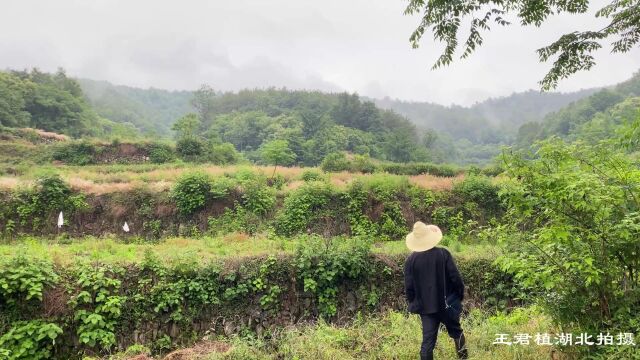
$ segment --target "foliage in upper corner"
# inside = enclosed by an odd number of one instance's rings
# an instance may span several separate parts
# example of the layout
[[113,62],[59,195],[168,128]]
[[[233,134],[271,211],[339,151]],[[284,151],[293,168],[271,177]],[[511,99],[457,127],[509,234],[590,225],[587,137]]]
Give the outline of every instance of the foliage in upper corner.
[[[503,26],[511,25],[508,15],[515,15],[521,25],[541,26],[551,15],[561,13],[586,13],[590,7],[589,0],[558,1],[542,3],[534,1],[515,0],[483,2],[469,0],[452,3],[447,1],[421,0],[410,0],[404,14],[421,14],[421,21],[410,37],[410,42],[415,49],[426,31],[432,32],[436,40],[445,43],[445,48],[433,67],[437,68],[451,63],[459,45],[458,35],[460,28],[469,25],[469,32],[462,46],[463,50],[461,58],[466,58],[483,44],[482,32],[490,30],[492,24]],[[609,19],[609,24],[601,29],[571,32],[563,35],[550,45],[536,50],[541,61],[555,60],[551,69],[540,82],[543,90],[554,89],[560,80],[568,77],[579,71],[588,70],[595,64],[593,53],[602,47],[601,41],[610,37],[617,37],[611,44],[612,53],[624,53],[633,49],[640,41],[640,2],[636,0],[613,0],[596,12],[596,17]]]

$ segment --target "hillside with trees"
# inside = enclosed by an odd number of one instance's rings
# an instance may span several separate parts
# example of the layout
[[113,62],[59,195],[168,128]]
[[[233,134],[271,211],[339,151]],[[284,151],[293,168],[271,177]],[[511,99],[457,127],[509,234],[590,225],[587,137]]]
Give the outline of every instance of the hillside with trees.
[[61,69],[54,74],[43,73],[37,69],[29,71],[16,71],[0,72],[0,125],[7,127],[27,127],[66,134],[75,137],[89,136],[102,137],[136,138],[138,134],[137,130],[128,124],[111,121],[98,115],[86,100],[79,84]]
[[194,105],[197,110],[199,135],[211,143],[232,143],[237,150],[245,153],[250,158],[258,158],[262,145],[275,140],[285,140],[295,155],[293,162],[306,165],[317,165],[329,154],[344,151],[359,155],[397,162],[423,161],[430,160],[429,154],[421,142],[422,137],[414,125],[405,118],[391,111],[378,109],[373,102],[363,101],[357,94],[327,94],[305,91],[291,91],[284,89],[246,90],[235,93],[215,94],[211,89],[203,88],[195,92]]
[[193,91],[170,91],[152,88],[144,89],[112,84],[108,82],[85,79],[77,79],[79,84],[86,97],[96,113],[115,122],[131,124],[144,134],[156,136],[168,137],[172,134],[170,129],[175,120],[193,110],[190,102],[193,95]]
[[264,146],[274,141],[282,141],[293,155],[284,165],[294,164],[310,166],[320,165],[329,154],[334,168],[345,168],[341,154],[351,154],[360,158],[394,162],[425,162],[465,164],[488,164],[499,154],[502,147],[511,145],[530,146],[534,141],[557,135],[562,137],[603,136],[603,132],[622,122],[621,114],[632,117],[635,101],[627,99],[640,93],[638,75],[623,83],[604,89],[591,89],[570,93],[541,93],[533,90],[501,98],[493,98],[469,107],[447,106],[424,102],[405,102],[391,99],[373,100],[353,94],[281,89],[249,89],[236,92],[219,92],[205,85],[193,92],[135,88],[86,79],[74,80],[60,70],[54,74],[47,74],[36,69],[29,71],[9,71],[0,73],[0,122],[7,127],[29,127],[66,134],[74,138],[123,139],[141,138],[175,140],[178,157],[192,161],[212,161],[218,163],[232,163],[244,158],[259,163],[268,163],[264,156]]
[[638,104],[638,96],[640,96],[640,72],[637,72],[631,79],[611,87],[599,91],[583,99],[574,102],[556,112],[548,114],[542,121],[525,123],[519,128],[516,143],[519,147],[528,147],[535,141],[555,136],[573,140],[577,139],[596,138],[601,139],[614,136],[617,127],[629,121],[633,121],[637,115],[640,108]]

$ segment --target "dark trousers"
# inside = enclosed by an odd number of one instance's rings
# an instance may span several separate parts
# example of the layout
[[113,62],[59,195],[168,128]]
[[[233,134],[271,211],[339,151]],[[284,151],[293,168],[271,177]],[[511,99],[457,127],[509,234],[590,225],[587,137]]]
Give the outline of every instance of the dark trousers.
[[422,329],[423,335],[423,339],[420,353],[422,357],[428,356],[432,354],[436,344],[438,332],[438,330],[440,323],[444,324],[450,337],[455,340],[460,339],[463,332],[459,320],[460,320],[459,316],[455,317],[449,316],[443,311],[432,314],[421,314]]

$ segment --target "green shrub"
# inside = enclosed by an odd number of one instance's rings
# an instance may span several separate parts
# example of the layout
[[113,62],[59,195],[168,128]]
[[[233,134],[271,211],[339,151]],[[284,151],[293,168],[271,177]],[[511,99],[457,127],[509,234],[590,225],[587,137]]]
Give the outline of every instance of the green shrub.
[[371,270],[371,265],[369,261],[370,243],[361,239],[350,239],[346,241],[340,238],[335,239],[328,245],[320,236],[312,236],[299,242],[299,246],[296,252],[295,259],[298,274],[297,278],[301,279],[304,291],[313,294],[317,300],[320,315],[324,317],[333,317],[337,311],[337,298],[339,284],[346,279],[355,279],[366,274],[367,270]]
[[436,196],[432,190],[427,189],[417,186],[410,186],[407,192],[407,195],[410,199],[410,203],[413,210],[419,213],[423,213],[427,211],[436,201]]
[[330,202],[334,194],[331,186],[324,182],[308,182],[301,187],[291,192],[285,199],[283,207],[279,215],[276,220],[276,229],[279,234],[286,235],[291,235],[306,230],[307,225],[324,214],[320,210]]
[[349,169],[350,165],[344,153],[340,152],[335,152],[327,155],[323,160],[321,164],[322,170],[326,172],[334,172],[345,171]]
[[53,154],[53,159],[59,161],[72,165],[86,165],[95,163],[95,157],[97,150],[95,145],[87,141],[60,142],[59,144],[54,145]]
[[464,231],[463,225],[464,225],[463,215],[462,212],[453,207],[442,206],[434,209],[431,215],[432,221],[434,224],[442,228],[446,233],[446,235],[456,238],[461,235]]
[[229,143],[225,143],[217,145],[213,145],[208,155],[208,158],[212,163],[220,165],[225,165],[234,164],[240,161],[241,155],[235,148],[233,144]]
[[181,158],[186,161],[195,161],[201,158],[205,153],[206,144],[202,140],[193,138],[184,138],[179,140],[176,144],[176,151]]
[[115,277],[120,269],[112,269],[107,266],[97,266],[83,264],[74,269],[74,277],[78,286],[77,293],[72,296],[69,303],[74,312],[74,317],[79,343],[93,348],[99,345],[99,349],[107,350],[116,344],[115,328],[121,315],[123,305],[125,298],[118,295],[121,285],[121,281]]
[[378,235],[378,226],[364,213],[369,201],[369,193],[362,181],[356,180],[350,184],[346,194],[346,199],[348,200],[347,209],[347,217],[349,221],[350,229],[351,235],[360,236],[373,237]]
[[236,186],[236,182],[232,179],[227,177],[218,177],[211,182],[211,186],[210,191],[212,199],[221,199],[227,197]]
[[252,235],[256,234],[259,230],[263,222],[261,218],[253,212],[246,209],[239,204],[236,203],[233,209],[227,208],[221,216],[217,217],[210,217],[208,220],[208,230],[210,234],[215,235],[225,234],[237,232]]
[[239,169],[231,176],[234,178],[241,184],[243,184],[247,182],[254,181],[258,180],[261,176],[256,173],[251,167],[243,167]]
[[286,178],[283,175],[279,174],[275,174],[275,175],[268,179],[268,185],[280,191],[287,182]]
[[500,165],[499,164],[495,164],[493,165],[488,166],[484,167],[481,171],[481,175],[482,174],[489,177],[494,177],[499,175],[503,173],[505,169]]
[[243,206],[248,210],[253,212],[258,215],[264,215],[273,209],[276,201],[276,191],[259,180],[246,183],[243,187],[243,193],[242,197],[243,201]]
[[147,145],[148,151],[149,159],[152,163],[157,164],[167,163],[172,161],[176,158],[174,149],[168,144],[154,142]]
[[59,175],[49,175],[41,177],[37,180],[37,188],[36,188],[39,205],[43,205],[53,209],[59,208],[63,208],[67,200],[71,194],[71,187],[61,179]]
[[465,201],[470,202],[474,202],[484,209],[494,213],[501,209],[501,203],[498,195],[499,187],[493,184],[489,178],[479,175],[472,175],[467,177],[463,180],[454,184],[452,191],[455,194]]
[[204,173],[190,173],[182,176],[177,180],[173,190],[173,197],[176,203],[178,209],[182,215],[189,215],[203,208],[210,197],[211,187],[210,177]]
[[57,324],[37,320],[31,321],[24,321],[13,323],[9,331],[0,337],[0,358],[10,360],[31,360],[50,359],[53,353],[53,348],[57,337],[62,334],[62,330]]
[[322,174],[320,172],[313,170],[305,170],[302,175],[301,179],[306,182],[315,181],[321,181],[324,179]]
[[354,159],[351,165],[351,170],[354,171],[364,173],[373,173],[378,169],[374,163],[368,155],[355,155]]
[[34,300],[42,301],[45,288],[51,286],[57,282],[58,278],[53,269],[52,264],[48,261],[30,258],[20,254],[11,259],[0,262],[0,304],[4,303],[18,307],[29,304],[25,303]]
[[9,219],[12,218],[18,220],[20,225],[25,226],[30,225],[32,231],[41,229],[50,216],[61,211],[72,212],[83,210],[88,206],[86,202],[83,194],[74,194],[68,185],[57,175],[46,175],[37,179],[36,186],[32,189],[21,189],[16,192],[8,208],[5,208],[6,213],[5,217]]
[[511,180],[501,193],[509,207],[509,222],[500,225],[500,240],[508,250],[501,262],[502,267],[530,286],[543,289],[543,295],[540,299],[548,314],[561,325],[577,327],[583,331],[597,332],[604,328],[608,331],[636,332],[640,327],[637,311],[640,306],[640,283],[637,278],[631,279],[630,274],[640,274],[640,264],[637,260],[640,249],[639,228],[640,170],[637,163],[607,141],[594,146],[579,142],[569,144],[559,139],[552,139],[538,144],[535,158],[520,153],[506,154],[503,159]]
[[444,164],[418,163],[387,163],[381,165],[381,170],[392,174],[401,175],[412,175],[429,174],[437,176],[449,177],[453,177],[459,174],[458,170],[452,166]]

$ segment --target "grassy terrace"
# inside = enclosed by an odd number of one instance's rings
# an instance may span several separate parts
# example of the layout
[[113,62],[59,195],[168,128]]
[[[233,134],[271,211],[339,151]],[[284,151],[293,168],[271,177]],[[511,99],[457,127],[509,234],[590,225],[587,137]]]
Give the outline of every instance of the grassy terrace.
[[[100,194],[124,191],[140,187],[147,187],[153,190],[161,191],[170,189],[177,178],[186,173],[197,171],[204,172],[214,177],[241,172],[256,172],[271,177],[273,173],[274,167],[240,165],[234,166],[220,166],[201,164],[121,165],[110,165],[78,166],[54,165],[37,166],[19,165],[10,171],[21,175],[8,175],[0,176],[0,189],[14,189],[21,186],[31,186],[36,178],[46,174],[57,173],[75,189],[90,194]],[[410,182],[421,187],[434,190],[450,190],[454,182],[462,179],[462,175],[455,177],[441,177],[425,174],[422,175],[407,176]],[[302,176],[305,171],[321,171],[315,168],[285,167],[277,167],[275,174],[281,176],[286,181],[285,190],[295,189],[303,183]],[[341,188],[345,187],[357,177],[367,178],[381,174],[367,175],[344,172],[324,174],[334,186]],[[402,176],[386,174],[385,177],[398,178]]]
[[[81,259],[110,263],[139,263],[148,251],[155,253],[162,261],[173,262],[188,259],[197,259],[202,263],[227,257],[235,257],[293,253],[301,241],[308,240],[303,236],[294,238],[260,235],[251,237],[245,234],[235,233],[217,237],[185,238],[179,237],[166,239],[154,244],[139,242],[135,239],[99,238],[90,237],[74,239],[63,239],[59,240],[33,237],[27,237],[0,245],[0,257],[7,257],[22,253],[50,259],[57,265],[70,265]],[[500,251],[493,245],[462,245],[457,243],[448,249],[456,256],[467,257],[493,255]],[[374,253],[395,254],[409,254],[403,241],[374,242],[372,249]]]
[[[244,334],[205,336],[194,343],[170,350],[159,350],[154,343],[132,345],[125,351],[115,351],[110,355],[91,359],[113,360],[190,359],[194,360],[247,359],[265,360],[274,359],[410,359],[417,357],[421,337],[419,317],[395,310],[384,310],[378,313],[358,315],[346,322],[330,323],[321,319],[316,322],[304,322],[282,328],[276,328],[261,336],[251,333]],[[268,233],[252,236],[240,233],[232,233],[224,236],[191,238],[174,237],[161,240],[156,243],[146,243],[133,237],[129,238],[116,237],[56,238],[24,237],[0,244],[0,258],[8,258],[23,252],[31,257],[50,259],[56,266],[67,267],[87,261],[123,265],[141,262],[149,250],[168,266],[197,262],[202,264],[240,257],[294,253],[300,244],[312,241],[311,236],[303,235],[290,238],[279,237]],[[552,346],[506,346],[492,345],[496,333],[549,333],[560,332],[536,306],[516,309],[507,313],[497,312],[489,307],[469,308],[461,320],[467,336],[471,359],[532,359],[575,359],[572,354],[558,353],[559,349]],[[500,251],[496,245],[484,244],[462,244],[455,242],[448,248],[458,260],[495,257]],[[409,253],[402,240],[373,242],[372,249],[374,253],[397,255]],[[448,359],[455,357],[453,344],[445,332],[441,331],[436,353],[437,358]],[[340,247],[348,243],[343,236],[324,240]]]
[[[421,329],[418,316],[391,311],[380,316],[371,318],[356,318],[352,324],[342,327],[320,322],[314,325],[296,327],[285,332],[276,334],[272,340],[243,339],[239,337],[211,343],[203,343],[196,347],[175,351],[175,355],[192,355],[191,359],[208,360],[235,359],[327,359],[416,359],[421,339]],[[536,307],[518,309],[510,314],[490,314],[480,309],[474,309],[462,318],[462,325],[465,330],[471,360],[500,360],[573,359],[573,355],[560,353],[554,346],[504,346],[492,345],[496,333],[547,333],[558,331],[547,317],[541,314]],[[434,355],[436,359],[457,359],[452,341],[445,332],[441,330]],[[170,353],[167,359],[173,358]]]

